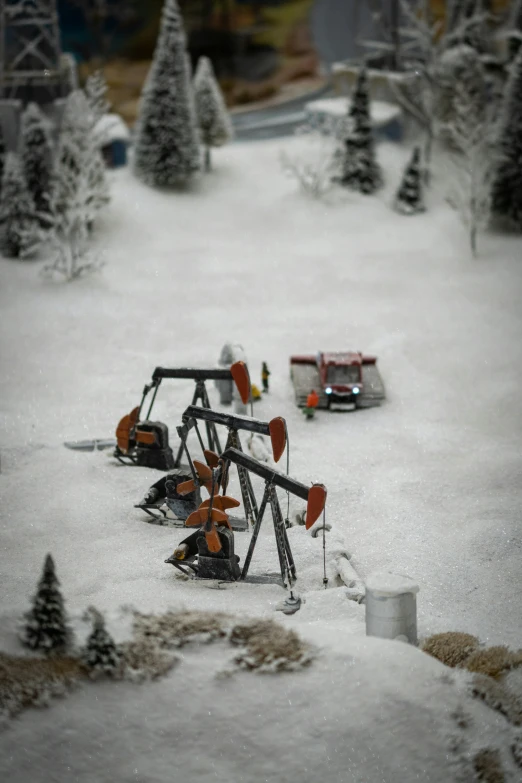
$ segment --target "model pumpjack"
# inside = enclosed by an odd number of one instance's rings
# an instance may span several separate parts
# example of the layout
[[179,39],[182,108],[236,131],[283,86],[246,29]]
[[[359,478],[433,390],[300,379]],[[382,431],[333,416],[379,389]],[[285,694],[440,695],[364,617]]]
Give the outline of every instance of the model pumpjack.
[[[195,509],[200,499],[200,480],[194,465],[201,465],[198,461],[193,462],[187,444],[188,435],[194,428],[208,467],[216,468],[220,462],[220,454],[205,447],[198,424],[201,420],[207,424],[224,426],[229,430],[225,449],[234,448],[242,452],[239,432],[243,430],[270,437],[274,461],[278,462],[284,452],[287,441],[287,433],[285,420],[278,416],[269,422],[265,422],[246,416],[227,414],[191,405],[185,411],[182,418],[183,423],[177,430],[181,443],[180,448],[184,450],[191,475],[187,476],[185,471],[175,471],[162,478],[151,487],[143,500],[134,507],[142,509],[151,516],[162,522],[166,519],[165,505],[182,521]],[[249,473],[241,464],[237,464],[237,468],[245,516],[245,520],[234,517],[229,520],[233,530],[245,530],[256,522],[258,514],[258,508]],[[223,459],[221,484],[225,493],[228,485],[230,462]]]
[[[193,379],[196,383],[191,405],[200,403],[202,407],[210,408],[210,402],[205,384],[206,380],[229,380],[235,378],[232,369],[213,368],[209,369],[177,368],[167,368],[157,367],[153,373],[151,382],[144,386],[140,405],[136,407],[127,415],[121,419],[116,429],[117,444],[113,455],[123,464],[132,464],[164,470],[179,468],[183,449],[181,444],[175,458],[169,445],[168,428],[164,423],[150,419],[159,388],[164,379]],[[215,426],[212,422],[206,422],[206,431],[209,450],[222,451]],[[151,391],[153,392],[146,416],[142,421],[141,416],[147,397]]]
[[[205,486],[210,495],[210,500],[203,504],[186,519],[186,526],[199,525],[200,529],[183,540],[171,556],[165,562],[173,565],[187,575],[191,573],[199,578],[216,579],[227,581],[246,580],[266,508],[270,504],[283,586],[291,588],[296,579],[296,571],[283,517],[277,496],[276,486],[307,501],[306,528],[310,528],[324,510],[326,499],[326,488],[321,483],[308,487],[273,469],[234,447],[225,450],[220,459],[217,468],[213,469],[201,463],[194,462],[200,486]],[[233,545],[233,534],[228,522],[227,509],[238,505],[238,501],[224,495],[218,496],[215,489],[224,483],[227,464],[233,463],[262,478],[265,482],[265,488],[243,568],[239,569],[239,558],[235,555]],[[179,493],[193,491],[193,484],[188,481],[186,487],[178,486]],[[223,525],[227,527],[226,532],[222,530]]]

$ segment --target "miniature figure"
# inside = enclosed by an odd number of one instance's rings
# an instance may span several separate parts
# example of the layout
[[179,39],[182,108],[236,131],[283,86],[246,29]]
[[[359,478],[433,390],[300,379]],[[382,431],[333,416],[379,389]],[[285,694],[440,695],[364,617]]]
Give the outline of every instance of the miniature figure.
[[[218,367],[225,369],[229,369],[231,365],[239,361],[247,362],[247,358],[243,347],[237,343],[226,343],[222,349],[218,361]],[[231,405],[234,399],[237,395],[234,394],[234,384],[232,378],[228,379],[219,379],[215,380],[215,385],[218,390],[220,398],[221,405]]]
[[319,401],[319,396],[313,389],[307,397],[306,404],[307,405],[303,408],[303,412],[307,420],[314,418],[316,409],[318,405]]
[[262,380],[263,392],[269,392],[269,378],[270,374],[271,374],[269,370],[266,362],[262,362],[262,367],[261,376]]
[[332,409],[336,406],[342,408],[348,406],[355,409],[379,405],[385,396],[384,386],[376,364],[377,358],[364,355],[360,352],[319,352],[316,356],[300,355],[290,357],[290,372],[295,391],[296,403],[299,407],[306,406],[310,388],[315,389],[319,399],[317,408]]
[[255,384],[251,384],[251,387],[252,399],[254,402],[260,400],[262,397],[261,391],[259,389]]

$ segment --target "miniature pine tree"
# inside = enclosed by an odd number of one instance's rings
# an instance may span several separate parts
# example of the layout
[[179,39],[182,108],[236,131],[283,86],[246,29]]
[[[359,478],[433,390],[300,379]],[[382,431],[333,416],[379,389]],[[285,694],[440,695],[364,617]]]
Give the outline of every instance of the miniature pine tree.
[[108,111],[110,106],[106,99],[107,85],[104,75],[102,71],[96,71],[88,77],[85,84],[84,91],[92,116],[94,126]]
[[0,198],[1,196],[1,184],[3,177],[6,153],[6,148],[3,131],[1,123],[0,124]]
[[201,56],[199,60],[194,80],[194,87],[197,119],[202,142],[205,146],[205,170],[210,170],[211,165],[210,148],[222,146],[232,138],[233,132],[230,119],[220,87],[215,77],[211,61],[206,57]]
[[9,257],[17,257],[21,255],[28,243],[35,223],[35,208],[33,200],[28,190],[19,156],[10,151],[6,156],[2,181],[2,201],[0,207],[0,244],[2,252]]
[[45,560],[43,571],[33,603],[33,607],[25,616],[25,621],[21,636],[22,643],[31,649],[43,651],[47,653],[60,652],[66,649],[71,640],[71,633],[66,623],[63,598],[59,589],[59,582],[56,576],[54,561],[49,553]]
[[[37,105],[31,102],[22,114],[21,127],[21,161],[28,189],[33,199],[36,212],[43,216],[49,212],[49,204],[53,158],[50,128],[49,123]],[[41,220],[45,221],[44,216]]]
[[405,170],[402,181],[395,198],[395,207],[398,212],[409,215],[421,213],[425,211],[423,200],[423,175],[421,167],[420,147],[416,147],[413,152],[410,160]]
[[518,0],[514,6],[510,20],[508,36],[509,41],[508,46],[508,56],[510,61],[513,61],[517,55],[522,42],[522,0]]
[[135,136],[134,168],[138,177],[148,184],[155,186],[176,186],[187,182],[200,168],[200,154],[194,100],[190,76],[190,69],[186,52],[186,39],[181,16],[176,0],[165,0],[159,34],[152,64],[143,89]]
[[49,224],[39,232],[29,250],[33,251],[44,243],[52,249],[55,259],[45,271],[59,273],[69,281],[90,270],[98,268],[99,264],[84,260],[88,258],[89,252],[88,243],[89,235],[99,211],[108,203],[109,197],[105,167],[101,154],[96,144],[93,125],[94,119],[83,90],[76,90],[69,94],[65,104],[56,155],[50,204]]
[[94,136],[94,120],[86,97],[82,90],[76,90],[68,96],[65,106],[56,158],[55,181],[52,198],[54,216],[65,215],[75,209],[77,217],[86,225],[91,226],[99,210],[108,202],[109,198],[104,164],[100,153],[96,146]]
[[500,161],[494,181],[492,193],[492,210],[496,216],[509,222],[518,230],[522,230],[522,169],[520,164],[522,160],[522,47],[513,64],[510,78],[507,87],[498,143],[498,150],[500,157]]
[[93,629],[87,640],[86,646],[82,655],[82,660],[93,676],[105,673],[113,676],[121,670],[122,655],[119,649],[105,627],[104,617],[96,610],[93,614]]
[[344,142],[344,156],[340,181],[345,186],[365,194],[370,194],[376,191],[382,184],[382,174],[375,155],[375,148],[370,115],[370,106],[368,82],[366,70],[362,68],[359,73],[348,116],[348,130]]

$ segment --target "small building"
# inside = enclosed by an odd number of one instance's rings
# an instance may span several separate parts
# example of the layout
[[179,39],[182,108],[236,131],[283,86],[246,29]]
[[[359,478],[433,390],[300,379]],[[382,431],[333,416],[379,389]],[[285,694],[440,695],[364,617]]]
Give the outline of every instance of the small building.
[[107,114],[101,118],[95,127],[95,132],[98,144],[107,167],[114,168],[125,166],[127,162],[127,151],[130,139],[130,132],[128,127],[120,116],[116,114]]

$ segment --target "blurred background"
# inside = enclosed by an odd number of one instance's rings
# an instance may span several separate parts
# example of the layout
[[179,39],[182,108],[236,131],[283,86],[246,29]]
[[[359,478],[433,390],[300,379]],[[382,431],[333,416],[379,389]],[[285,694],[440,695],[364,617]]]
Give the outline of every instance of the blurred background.
[[[379,39],[380,33],[379,16],[389,17],[398,0],[178,0],[184,18],[193,66],[201,54],[211,57],[229,107],[262,105],[315,92],[326,83],[332,62],[361,57],[367,52],[359,41],[366,38]],[[63,51],[72,52],[78,62],[81,78],[102,64],[109,87],[109,97],[114,109],[131,125],[134,121],[140,92],[154,50],[163,0],[58,0]],[[434,16],[443,20],[446,6],[444,0],[430,0]],[[509,0],[489,0],[490,10],[499,10],[509,5]]]

